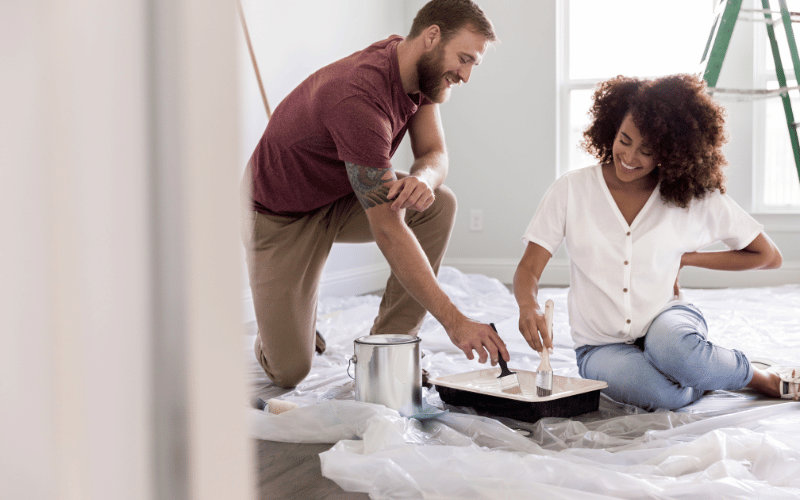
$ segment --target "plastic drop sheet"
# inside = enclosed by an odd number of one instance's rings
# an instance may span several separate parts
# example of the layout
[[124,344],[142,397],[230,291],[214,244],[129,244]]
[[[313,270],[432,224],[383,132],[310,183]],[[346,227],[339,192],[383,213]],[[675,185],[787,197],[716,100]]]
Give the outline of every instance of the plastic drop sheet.
[[[347,372],[355,338],[368,334],[381,298],[374,296],[321,299],[318,310],[318,328],[328,341],[325,355],[315,357],[311,373],[295,390],[284,390],[271,385],[252,355],[253,336],[246,337],[246,351],[250,359],[254,394],[266,400],[275,397],[298,403],[299,408],[277,415],[250,409],[252,437],[276,441],[336,444],[320,456],[323,474],[348,491],[366,492],[374,499],[486,499],[499,498],[598,499],[602,498],[651,499],[800,499],[800,403],[769,399],[747,391],[715,391],[679,411],[648,412],[601,397],[599,410],[569,419],[545,418],[533,424],[444,405],[434,389],[422,389],[426,402],[449,411],[431,420],[407,419],[384,406],[355,402],[353,383]],[[782,364],[800,365],[800,285],[749,289],[685,290],[687,295],[706,315],[710,341]],[[495,323],[511,354],[510,368],[536,371],[539,355],[530,350],[517,330],[518,312],[513,296],[500,281],[443,267],[438,278],[442,287],[464,314],[481,321]],[[472,371],[487,367],[467,358],[451,344],[442,327],[429,314],[421,329],[422,366],[432,377]],[[540,289],[539,300],[555,300],[553,369],[556,375],[578,377],[566,313],[566,289]]]

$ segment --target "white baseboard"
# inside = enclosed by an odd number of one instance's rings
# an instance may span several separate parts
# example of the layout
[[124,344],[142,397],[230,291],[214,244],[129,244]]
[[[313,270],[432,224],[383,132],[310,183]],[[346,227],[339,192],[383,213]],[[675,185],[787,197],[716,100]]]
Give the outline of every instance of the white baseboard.
[[[505,284],[511,284],[519,261],[515,259],[503,259],[485,258],[481,259],[459,258],[444,258],[443,264],[457,269],[464,273],[471,274],[482,274],[499,280]],[[540,286],[569,286],[569,263],[565,260],[551,260],[546,267],[540,281]]]
[[386,282],[390,275],[390,268],[387,262],[348,269],[331,273],[324,273],[320,285],[320,296],[347,296],[360,295],[385,288]]
[[[373,265],[349,269],[341,271],[323,274],[320,285],[320,297],[343,296],[352,296],[364,294],[385,288],[386,282],[390,274],[390,268],[387,262]],[[242,307],[243,320],[245,323],[255,321],[255,317],[251,290],[247,287],[243,290]]]
[[[688,288],[748,288],[800,283],[800,262],[790,262],[783,265],[781,269],[766,271],[748,271],[734,272],[714,271],[696,268],[685,268],[681,273],[681,286]],[[389,263],[382,263],[330,273],[323,275],[320,290],[320,297],[360,295],[384,288],[390,273]],[[467,274],[482,274],[499,280],[506,285],[512,283],[518,261],[514,259],[492,259],[444,258],[443,265],[453,267]],[[563,258],[549,261],[540,281],[541,287],[560,287],[569,286],[569,262]],[[255,321],[252,298],[249,288],[243,293],[243,316],[245,322]]]

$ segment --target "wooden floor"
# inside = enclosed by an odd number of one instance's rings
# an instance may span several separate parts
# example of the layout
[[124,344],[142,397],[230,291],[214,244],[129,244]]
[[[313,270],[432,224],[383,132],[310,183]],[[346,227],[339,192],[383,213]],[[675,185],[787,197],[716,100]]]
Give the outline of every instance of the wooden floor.
[[311,500],[320,499],[365,500],[369,499],[368,494],[345,492],[334,482],[322,476],[319,454],[331,448],[333,444],[308,444],[290,443],[256,440],[257,467],[256,471],[258,498],[274,500]]

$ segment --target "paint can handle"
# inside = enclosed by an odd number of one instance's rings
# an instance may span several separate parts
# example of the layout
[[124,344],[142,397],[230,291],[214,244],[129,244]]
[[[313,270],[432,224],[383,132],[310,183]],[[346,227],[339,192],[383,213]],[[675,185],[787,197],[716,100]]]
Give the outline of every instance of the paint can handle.
[[356,365],[357,361],[357,357],[355,354],[349,359],[348,364],[347,373],[350,378],[354,380],[356,380],[354,376],[350,374],[350,369],[351,363]]

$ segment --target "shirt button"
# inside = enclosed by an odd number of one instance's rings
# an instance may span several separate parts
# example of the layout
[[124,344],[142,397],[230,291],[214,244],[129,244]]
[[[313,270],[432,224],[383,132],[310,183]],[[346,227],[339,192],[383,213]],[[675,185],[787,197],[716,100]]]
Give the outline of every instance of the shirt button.
[[624,260],[624,265],[628,265],[629,263],[630,262],[626,260],[625,262]]
[[627,293],[629,291],[627,290],[629,289],[625,288],[624,287],[623,292]]
[[626,235],[626,236],[630,236],[631,234],[631,232],[627,232]]
[[628,324],[632,323],[631,322],[631,320],[629,319],[625,322]]

